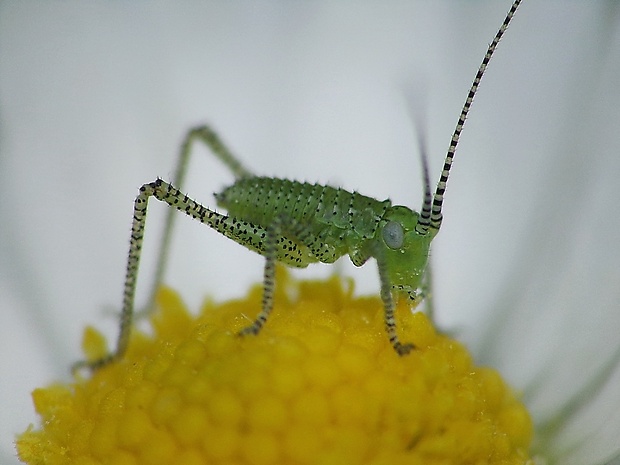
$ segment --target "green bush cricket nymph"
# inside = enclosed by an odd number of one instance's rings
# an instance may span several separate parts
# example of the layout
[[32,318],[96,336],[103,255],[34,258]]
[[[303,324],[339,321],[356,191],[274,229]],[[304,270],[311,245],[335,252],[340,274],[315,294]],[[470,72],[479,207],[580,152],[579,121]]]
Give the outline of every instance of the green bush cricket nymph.
[[[442,206],[448,178],[461,132],[481,79],[494,52],[522,0],[515,0],[487,50],[469,91],[454,131],[434,195],[431,192],[426,159],[422,149],[422,160],[424,180],[424,200],[419,213],[404,206],[394,206],[389,199],[381,201],[339,188],[275,178],[255,176],[238,161],[213,130],[205,125],[189,131],[182,145],[173,185],[160,179],[143,185],[135,201],[119,334],[116,350],[104,358],[91,362],[81,361],[74,368],[87,367],[95,369],[122,357],[127,348],[134,317],[134,299],[149,197],[154,197],[174,208],[169,210],[155,278],[156,287],[161,283],[176,209],[206,224],[225,236],[265,257],[262,308],[253,323],[240,331],[239,335],[257,335],[267,321],[273,306],[276,262],[300,268],[316,262],[332,263],[346,254],[355,266],[361,266],[373,257],[377,262],[387,335],[395,351],[402,356],[414,349],[414,344],[399,341],[394,314],[395,298],[405,298],[414,306],[423,298],[422,288],[431,242],[438,232],[442,222]],[[180,191],[194,140],[204,143],[234,174],[236,181],[215,196],[218,206],[226,208],[228,216],[203,206]]]

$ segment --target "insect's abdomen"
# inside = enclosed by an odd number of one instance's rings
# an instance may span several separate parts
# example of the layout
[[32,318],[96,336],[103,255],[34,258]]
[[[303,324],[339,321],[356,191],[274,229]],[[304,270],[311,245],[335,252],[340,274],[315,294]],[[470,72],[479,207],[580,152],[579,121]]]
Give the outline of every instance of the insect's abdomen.
[[[230,215],[261,226],[268,226],[277,216],[284,221],[293,220],[302,225],[316,238],[320,238],[325,242],[337,248],[337,256],[348,253],[362,241],[374,236],[379,223],[387,209],[391,204],[389,200],[381,201],[356,193],[333,187],[274,178],[253,177],[241,179],[215,196],[219,205],[227,209]],[[320,256],[320,261],[326,261]]]

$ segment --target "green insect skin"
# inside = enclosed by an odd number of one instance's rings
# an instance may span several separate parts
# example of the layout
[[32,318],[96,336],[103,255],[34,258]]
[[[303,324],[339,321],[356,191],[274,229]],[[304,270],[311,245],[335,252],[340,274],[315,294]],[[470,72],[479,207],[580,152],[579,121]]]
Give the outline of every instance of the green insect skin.
[[[425,188],[423,205],[419,213],[403,206],[392,206],[389,200],[379,201],[358,193],[332,187],[273,178],[255,176],[240,163],[210,127],[200,126],[189,131],[182,145],[173,185],[160,179],[143,185],[135,201],[120,324],[120,332],[115,352],[96,361],[82,361],[74,364],[73,369],[87,368],[94,370],[122,357],[127,348],[134,317],[134,299],[145,226],[148,201],[152,197],[173,207],[169,210],[148,310],[152,309],[156,289],[162,283],[176,209],[209,226],[218,232],[265,257],[263,302],[261,310],[253,324],[240,331],[240,335],[257,335],[266,322],[273,306],[276,261],[299,269],[316,262],[330,263],[347,254],[355,266],[362,266],[370,257],[376,260],[381,288],[380,293],[384,306],[386,330],[390,343],[399,355],[405,355],[415,348],[413,344],[399,342],[394,315],[394,297],[408,299],[412,307],[421,299],[419,291],[426,270],[431,242],[439,230],[442,222],[442,206],[448,178],[457,144],[474,96],[491,57],[521,2],[515,0],[489,47],[474,79],[453,134],[435,194],[431,196],[424,144],[420,141]],[[236,182],[215,196],[219,206],[227,210],[228,216],[206,208],[183,193],[178,187],[183,185],[193,141],[201,141],[235,175]]]
[[[338,188],[274,178],[252,177],[238,181],[215,196],[218,206],[225,208],[230,216],[243,219],[248,222],[265,227],[280,216],[283,226],[284,244],[277,249],[277,260],[289,266],[303,268],[312,262],[332,263],[346,254],[357,267],[376,255],[385,257],[392,282],[410,286],[412,290],[419,288],[419,278],[425,268],[430,244],[429,235],[413,234],[419,214],[406,207],[392,206],[389,200],[381,201],[353,192]],[[398,250],[389,249],[380,235],[383,227],[389,220],[400,222],[407,235],[403,247]],[[308,239],[302,243],[294,232],[288,237],[286,229],[287,224],[296,225],[305,232]],[[256,249],[248,247],[264,255],[264,248]],[[255,243],[261,243],[261,238],[255,236]],[[392,273],[393,268],[403,268]],[[295,250],[289,250],[290,242]]]
[[[219,206],[225,208],[231,217],[242,218],[249,223],[265,228],[278,217],[282,225],[282,234],[276,252],[276,260],[291,267],[303,268],[312,262],[332,263],[344,255],[348,255],[355,266],[362,266],[371,256],[380,262],[395,293],[414,302],[427,264],[431,241],[438,231],[432,228],[425,234],[418,233],[415,229],[418,222],[418,213],[404,206],[392,206],[389,200],[380,201],[355,192],[351,193],[343,189],[274,178],[252,177],[239,180],[215,196]],[[403,246],[394,249],[387,245],[382,234],[384,226],[392,220],[402,226],[404,234]],[[260,230],[248,231],[250,238],[241,240],[238,233],[230,234],[230,238],[261,254],[265,255],[264,242]]]
[[395,249],[386,246],[385,242],[380,234],[376,239],[378,251],[374,257],[379,261],[384,261],[391,286],[395,293],[402,298],[408,298],[412,303],[421,297],[417,291],[422,287],[422,280],[427,267],[431,242],[439,230],[431,227],[426,234],[421,234],[415,230],[418,223],[419,214],[404,206],[394,206],[387,210],[384,220],[379,224],[379,232],[387,221],[394,221],[402,225],[405,233],[402,247]]

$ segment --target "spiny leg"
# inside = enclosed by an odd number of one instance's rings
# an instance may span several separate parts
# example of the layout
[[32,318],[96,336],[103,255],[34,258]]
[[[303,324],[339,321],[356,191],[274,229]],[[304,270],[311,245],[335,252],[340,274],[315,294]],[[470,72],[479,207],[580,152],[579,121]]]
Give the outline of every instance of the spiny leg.
[[147,191],[147,185],[143,185],[140,190],[139,194],[134,201],[134,212],[131,231],[130,242],[123,295],[123,304],[120,319],[119,335],[115,352],[111,353],[104,357],[94,361],[83,360],[76,363],[72,366],[72,373],[84,368],[88,368],[92,370],[98,369],[122,357],[127,347],[134,315],[133,314],[134,299],[138,269],[141,255],[141,250],[143,241],[147,207],[150,194]]
[[263,241],[267,234],[264,228],[223,215],[204,207],[181,192],[177,188],[158,178],[156,181],[143,185],[134,203],[134,211],[123,296],[123,306],[120,319],[120,326],[116,349],[113,353],[94,361],[81,361],[73,365],[72,372],[82,368],[97,369],[121,358],[127,350],[134,317],[134,306],[135,292],[145,228],[147,207],[149,198],[153,197],[198,220],[226,236],[247,247],[262,253],[264,248]]
[[265,324],[273,308],[273,299],[275,287],[275,279],[276,263],[278,239],[281,235],[281,220],[277,217],[266,229],[265,247],[264,249],[265,263],[263,281],[263,293],[261,311],[255,319],[252,324],[239,331],[239,336],[252,335],[257,335]]
[[197,140],[203,142],[224,165],[232,172],[236,179],[254,176],[237,158],[227,147],[213,129],[206,125],[202,125],[191,129],[187,134],[182,145],[177,164],[174,181],[175,185],[181,188],[185,176],[193,142]]
[[313,235],[312,230],[302,223],[288,216],[276,216],[266,229],[266,233],[264,249],[261,253],[265,256],[264,280],[262,306],[261,311],[252,324],[239,332],[239,335],[258,334],[266,322],[273,308],[273,298],[275,286],[275,272],[278,259],[278,247],[282,246],[290,255],[293,251],[291,247],[296,251],[300,250],[297,244],[302,244],[309,249],[316,259],[325,263],[333,263],[339,256],[323,242]]
[[397,334],[394,311],[395,307],[391,288],[384,261],[380,256],[376,257],[378,267],[380,282],[380,293],[384,306],[384,310],[386,330],[391,344],[396,352],[401,356],[405,355],[412,351],[415,347],[412,343],[401,343]]
[[421,297],[424,299],[426,314],[429,318],[435,327],[437,327],[437,323],[435,320],[435,310],[433,296],[433,279],[432,265],[429,258],[423,277],[421,293]]
[[[218,159],[232,172],[236,179],[253,176],[232,153],[213,130],[207,124],[190,129],[182,143],[172,182],[178,189],[182,189],[188,168],[194,142],[199,141],[205,144]],[[154,276],[148,302],[145,308],[146,313],[152,311],[157,291],[163,281],[168,259],[173,229],[176,216],[172,209],[166,215],[165,224],[156,264]]]

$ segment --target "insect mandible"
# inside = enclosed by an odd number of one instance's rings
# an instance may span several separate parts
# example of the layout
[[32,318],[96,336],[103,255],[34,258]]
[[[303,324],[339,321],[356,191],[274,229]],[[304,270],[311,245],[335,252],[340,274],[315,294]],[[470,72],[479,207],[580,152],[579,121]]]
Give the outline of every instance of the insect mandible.
[[[377,262],[386,329],[390,343],[399,355],[406,355],[414,348],[414,344],[401,342],[398,336],[394,314],[395,298],[405,298],[414,306],[422,297],[419,291],[427,265],[431,241],[437,234],[442,223],[442,206],[448,178],[461,132],[483,74],[500,40],[522,0],[515,0],[488,48],[471,86],[454,131],[434,195],[431,192],[426,158],[422,152],[424,184],[423,203],[419,213],[405,206],[393,205],[389,199],[381,201],[339,188],[275,178],[255,176],[241,164],[210,127],[200,126],[189,131],[182,145],[173,184],[160,179],[143,185],[134,203],[134,212],[125,280],[119,335],[115,351],[100,360],[78,362],[73,368],[87,367],[95,369],[122,357],[127,348],[134,316],[134,299],[149,197],[153,197],[173,207],[169,212],[155,277],[155,286],[161,282],[171,235],[174,209],[181,211],[214,229],[225,236],[265,257],[262,308],[253,323],[240,331],[240,335],[257,335],[268,319],[273,306],[276,261],[299,269],[316,262],[332,263],[346,254],[355,266],[361,266],[373,257]],[[229,215],[224,215],[201,205],[180,191],[194,140],[201,141],[231,170],[237,180],[215,196],[218,206],[225,208]]]

